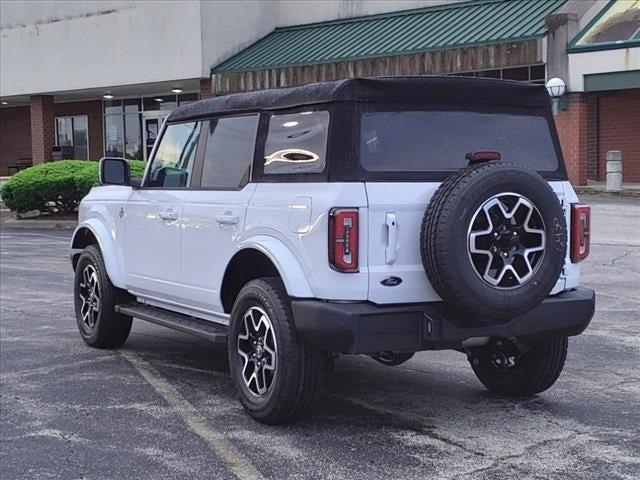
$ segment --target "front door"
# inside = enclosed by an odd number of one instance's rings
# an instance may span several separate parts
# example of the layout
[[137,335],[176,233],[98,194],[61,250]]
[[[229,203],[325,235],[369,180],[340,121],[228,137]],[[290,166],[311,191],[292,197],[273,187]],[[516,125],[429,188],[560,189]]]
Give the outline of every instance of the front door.
[[179,304],[184,297],[181,285],[180,246],[183,205],[187,189],[191,184],[201,125],[198,121],[187,123],[168,125],[164,132],[151,161],[150,167],[142,188],[134,189],[126,207],[124,255],[127,274],[127,288],[140,296],[160,299]]
[[207,139],[202,168],[200,188],[188,191],[183,208],[182,235],[182,275],[187,303],[192,308],[218,313],[224,312],[219,294],[226,267],[237,250],[237,244],[242,236],[248,203],[255,190],[255,184],[249,183],[258,126],[258,115],[246,115],[212,120],[202,126]]
[[143,126],[144,160],[148,160],[150,158],[153,147],[166,117],[171,112],[161,111],[143,112]]

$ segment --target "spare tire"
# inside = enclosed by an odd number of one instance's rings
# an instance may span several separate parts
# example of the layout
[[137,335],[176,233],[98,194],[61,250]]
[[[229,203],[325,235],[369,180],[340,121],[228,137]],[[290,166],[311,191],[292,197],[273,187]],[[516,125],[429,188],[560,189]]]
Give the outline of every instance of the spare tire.
[[546,181],[534,171],[509,163],[500,161],[472,165],[456,173],[443,182],[431,199],[423,218],[420,241],[422,261],[429,281],[442,299],[455,309],[469,314],[475,319],[509,319],[526,312],[538,305],[549,293],[556,283],[564,265],[566,250],[566,225],[563,210],[556,195]]

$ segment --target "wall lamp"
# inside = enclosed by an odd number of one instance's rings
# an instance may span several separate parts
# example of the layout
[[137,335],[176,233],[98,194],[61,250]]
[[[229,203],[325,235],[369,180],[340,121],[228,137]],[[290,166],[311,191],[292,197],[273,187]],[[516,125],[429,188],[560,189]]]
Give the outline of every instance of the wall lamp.
[[558,115],[561,110],[566,110],[568,104],[560,98],[564,95],[566,89],[566,85],[564,81],[560,78],[555,77],[550,79],[546,84],[546,88],[548,92],[552,99],[552,111],[554,116]]

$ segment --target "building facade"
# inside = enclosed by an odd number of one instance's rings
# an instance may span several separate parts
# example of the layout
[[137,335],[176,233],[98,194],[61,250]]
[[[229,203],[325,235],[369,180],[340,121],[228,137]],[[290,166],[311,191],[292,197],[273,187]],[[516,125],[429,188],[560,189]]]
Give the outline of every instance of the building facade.
[[146,160],[164,118],[175,107],[207,96],[356,76],[379,75],[450,74],[518,80],[544,84],[550,77],[560,77],[568,84],[557,120],[565,158],[573,181],[579,184],[603,178],[605,151],[622,150],[626,181],[640,181],[640,144],[636,132],[640,130],[640,0],[544,0],[538,1],[482,0],[381,1],[371,0],[335,1],[119,1],[1,2],[0,129],[0,176],[9,175],[27,166],[57,158],[96,159],[106,155]]

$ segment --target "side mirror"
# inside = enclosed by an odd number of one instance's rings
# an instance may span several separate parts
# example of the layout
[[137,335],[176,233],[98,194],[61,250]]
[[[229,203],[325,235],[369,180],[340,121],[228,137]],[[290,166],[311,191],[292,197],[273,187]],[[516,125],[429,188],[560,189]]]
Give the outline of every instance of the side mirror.
[[99,173],[100,183],[103,185],[130,185],[130,167],[127,161],[122,158],[105,157],[100,160],[99,169]]

